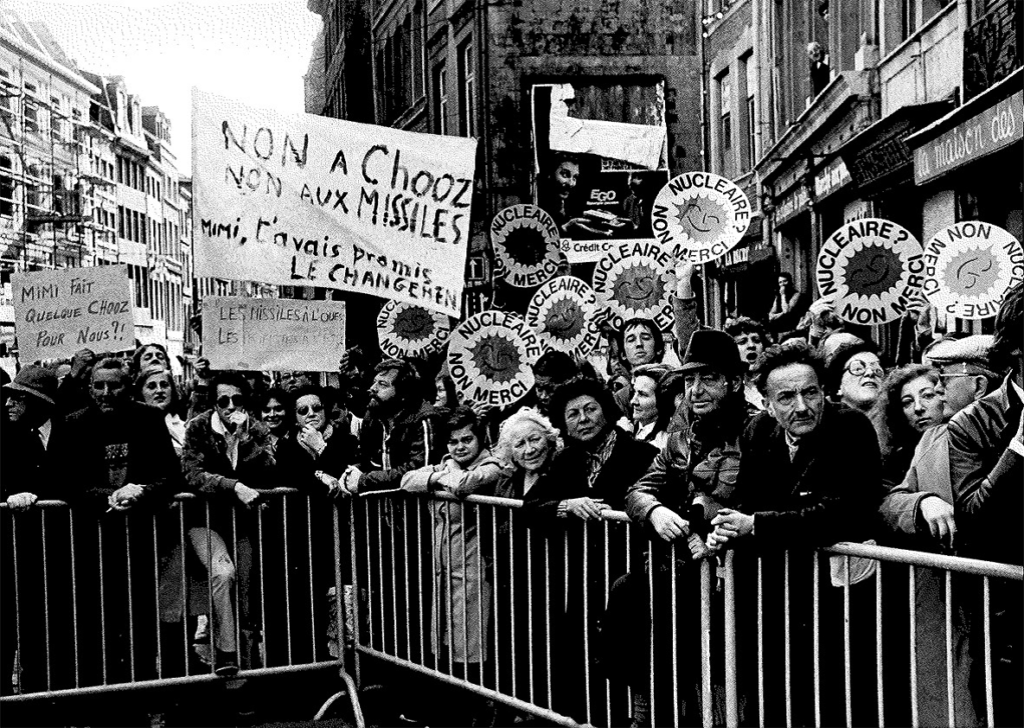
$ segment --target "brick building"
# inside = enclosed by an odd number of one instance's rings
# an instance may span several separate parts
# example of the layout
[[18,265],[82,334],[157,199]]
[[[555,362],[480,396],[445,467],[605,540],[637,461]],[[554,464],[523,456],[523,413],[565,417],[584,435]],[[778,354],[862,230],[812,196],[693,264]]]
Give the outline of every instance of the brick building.
[[[545,185],[557,156],[548,148],[549,117],[562,106],[570,117],[664,127],[664,149],[656,170],[642,170],[598,155],[580,154],[580,183],[575,192],[581,212],[599,224],[620,215],[631,177],[650,198],[671,175],[702,168],[698,18],[685,6],[651,0],[552,0],[548,2],[481,2],[463,0],[310,0],[309,7],[324,18],[324,36],[314,51],[307,80],[307,112],[424,132],[475,137],[480,141],[464,310],[471,313],[491,304],[495,292],[490,277],[491,264],[487,231],[492,215],[509,204],[544,201]],[[581,275],[588,276],[586,254],[579,261]],[[650,237],[649,231],[633,230],[628,237]],[[612,235],[600,228],[598,238]]]

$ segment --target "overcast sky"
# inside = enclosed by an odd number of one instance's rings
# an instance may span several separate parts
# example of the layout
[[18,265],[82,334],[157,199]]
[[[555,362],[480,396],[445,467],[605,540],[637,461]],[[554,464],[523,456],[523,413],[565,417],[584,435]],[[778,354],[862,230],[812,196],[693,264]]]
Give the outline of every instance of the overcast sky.
[[142,105],[158,106],[170,117],[173,147],[181,174],[190,174],[190,110],[192,85],[252,105],[292,112],[303,111],[303,77],[309,65],[313,42],[320,27],[320,17],[307,10],[307,0],[261,0],[242,3],[211,0],[192,2],[141,0],[0,0],[3,7],[16,11],[24,20],[45,22],[65,52],[81,69],[104,75],[124,75],[130,93],[141,95]]

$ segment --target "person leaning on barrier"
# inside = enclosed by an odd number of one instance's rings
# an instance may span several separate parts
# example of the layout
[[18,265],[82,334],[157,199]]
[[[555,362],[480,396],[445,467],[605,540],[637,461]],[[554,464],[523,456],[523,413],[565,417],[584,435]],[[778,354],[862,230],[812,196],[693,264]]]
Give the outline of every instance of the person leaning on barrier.
[[370,387],[367,414],[360,431],[360,465],[348,467],[341,478],[342,485],[349,493],[396,488],[400,486],[402,476],[408,471],[440,460],[444,446],[443,439],[435,434],[438,428],[440,413],[423,399],[419,377],[412,365],[403,360],[391,359],[376,365],[374,379]]
[[[759,387],[767,399],[767,411],[753,418],[740,440],[742,460],[734,494],[736,506],[721,509],[711,522],[714,529],[708,538],[709,548],[744,546],[764,555],[783,549],[815,548],[843,541],[865,541],[872,536],[878,506],[883,496],[879,443],[870,422],[864,413],[827,402],[823,385],[824,366],[820,357],[804,342],[769,347],[754,366]],[[790,630],[795,687],[792,710],[804,720],[813,720],[811,690],[814,685],[810,671],[815,659],[809,638],[813,628],[811,578],[814,564],[807,552],[787,553],[790,577],[786,582],[782,566],[774,557],[765,563],[764,611],[766,696],[782,696],[780,683],[781,648],[784,592],[789,592],[789,619],[796,626]],[[874,562],[851,559],[850,575],[844,572],[845,558],[833,557],[831,584],[851,584],[851,672],[855,694],[874,687],[874,584]],[[843,672],[842,592],[835,589],[822,592],[821,640],[823,709],[840,711],[825,718],[825,723],[842,720]],[[854,721],[871,725],[877,720],[874,701],[855,701]],[[756,637],[756,614],[737,615],[737,632],[751,640]],[[738,563],[737,590],[751,589],[749,566]],[[781,720],[783,704],[767,698],[768,724]],[[755,600],[752,594],[736,600],[746,611]],[[830,583],[827,571],[821,581]]]
[[[218,675],[233,675],[239,668],[235,619],[244,619],[248,609],[248,585],[252,559],[255,525],[250,514],[240,513],[233,519],[233,514],[239,505],[249,507],[256,505],[261,494],[254,486],[271,486],[275,463],[266,426],[252,418],[248,411],[249,386],[244,378],[232,372],[219,372],[213,377],[214,409],[197,416],[187,426],[182,460],[186,483],[191,490],[205,495],[209,504],[209,511],[187,510],[186,523],[193,551],[208,573],[213,604],[214,668]],[[239,602],[242,615],[235,615],[230,589],[237,584],[239,591]],[[236,532],[238,541],[228,546]]]
[[[433,500],[428,504],[433,517],[433,568],[435,593],[439,597],[432,600],[432,650],[439,660],[447,653],[446,646],[450,646],[454,670],[461,666],[463,678],[478,681],[488,654],[491,597],[490,560],[483,552],[479,537],[476,511],[459,503],[443,500]],[[460,406],[448,418],[444,426],[448,433],[448,453],[440,463],[409,471],[402,477],[401,488],[410,493],[443,493],[462,498],[472,494],[493,495],[499,481],[511,475],[511,467],[491,453],[483,444],[484,427],[479,417],[467,406]],[[472,670],[476,670],[476,677],[469,677]]]
[[276,456],[281,482],[311,494],[348,495],[339,480],[348,466],[357,460],[357,440],[348,432],[337,428],[328,420],[334,392],[317,387],[310,386],[297,389],[291,393],[293,404],[287,418],[292,426],[278,443]]
[[[990,360],[995,370],[1008,372],[996,390],[954,415],[948,425],[950,473],[957,524],[963,537],[959,550],[961,555],[1018,565],[1024,564],[1019,530],[1007,519],[1024,512],[1024,488],[1024,386],[1024,284],[1018,284],[1005,295],[997,316]],[[992,581],[991,606],[991,624],[995,721],[996,725],[1020,725],[1024,720],[1021,710],[1020,691],[1024,642],[1022,638],[1022,598],[1020,582],[996,579]],[[973,618],[974,637],[981,639],[984,626],[983,613]]]
[[93,366],[90,381],[91,404],[54,425],[50,447],[59,485],[59,498],[69,503],[75,516],[73,553],[76,568],[79,649],[78,660],[83,685],[94,684],[103,678],[104,653],[108,683],[141,678],[155,674],[155,585],[154,520],[181,485],[181,469],[161,412],[131,399],[129,375],[122,361],[106,358]]
[[170,370],[162,365],[156,364],[145,367],[136,377],[134,387],[136,400],[155,408],[163,413],[166,426],[177,455],[180,457],[183,450],[186,424],[180,416],[180,399]]
[[36,504],[40,496],[47,498],[54,484],[50,458],[47,449],[53,425],[58,385],[55,373],[31,363],[20,370],[13,381],[3,385],[3,407],[0,416],[0,496],[17,516],[0,512],[0,654],[0,695],[11,693],[15,651],[19,656],[20,676],[18,682],[19,693],[46,690],[46,628],[44,622],[44,573],[41,552],[53,546],[43,541],[39,514],[26,513]]

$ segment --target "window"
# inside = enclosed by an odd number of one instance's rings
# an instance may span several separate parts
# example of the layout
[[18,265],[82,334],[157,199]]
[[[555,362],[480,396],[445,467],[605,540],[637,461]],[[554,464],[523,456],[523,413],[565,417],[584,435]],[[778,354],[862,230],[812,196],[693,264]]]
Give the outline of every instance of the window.
[[460,134],[464,136],[476,136],[476,89],[475,68],[473,52],[474,47],[472,39],[468,39],[458,48],[459,78],[459,86],[460,102],[459,106]]
[[63,121],[61,115],[61,105],[59,97],[51,97],[51,102],[50,125],[51,134],[54,139],[63,139]]
[[0,158],[0,215],[7,216],[12,216],[14,212],[14,182],[12,174],[13,165],[12,158],[3,154]]
[[732,89],[731,80],[727,72],[719,78],[719,91],[720,101],[719,110],[720,122],[719,126],[720,132],[720,147],[721,155],[720,162],[723,172],[728,173],[732,147],[732,127],[731,123]]
[[413,100],[418,99],[424,95],[426,82],[425,75],[425,60],[423,38],[422,15],[422,5],[417,2],[414,6],[412,11],[411,64]]
[[28,208],[27,214],[36,214],[39,212],[40,202],[39,184],[38,180],[40,172],[38,167],[34,165],[30,165],[28,169],[28,174],[26,180],[26,204]]
[[756,133],[758,121],[755,114],[755,99],[757,88],[756,67],[752,55],[748,55],[744,62],[746,74],[746,106],[745,110],[746,124],[746,147],[745,151],[746,169],[752,169],[756,161]]
[[435,102],[434,106],[435,118],[435,132],[444,135],[448,134],[448,103],[447,72],[445,64],[442,63],[435,68],[434,75],[434,84]]
[[27,132],[39,132],[38,109],[37,102],[30,97],[26,96],[24,100],[24,127]]

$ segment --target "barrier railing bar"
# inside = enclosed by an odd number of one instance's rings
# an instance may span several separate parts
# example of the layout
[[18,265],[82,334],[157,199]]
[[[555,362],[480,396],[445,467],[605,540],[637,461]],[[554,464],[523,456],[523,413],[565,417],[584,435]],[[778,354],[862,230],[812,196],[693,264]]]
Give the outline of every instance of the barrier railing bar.
[[[365,544],[367,563],[366,579],[367,601],[368,643],[374,645],[374,625],[373,576],[373,559],[371,539],[371,531],[370,503],[367,502],[363,509],[365,524]],[[375,501],[373,505],[379,509],[379,504]]]
[[[358,579],[358,565],[356,527],[356,502],[354,498],[349,498],[349,527],[350,577],[352,581],[352,596],[351,600],[353,616],[352,624],[353,634],[353,648],[359,643],[361,628],[361,621],[360,608],[361,596]],[[361,684],[361,658],[358,650],[353,649],[354,677],[357,684]],[[343,643],[342,649],[346,648]],[[368,612],[373,611],[368,608]]]
[[129,649],[129,669],[130,679],[133,683],[136,679],[135,662],[134,617],[134,591],[132,587],[132,569],[130,528],[129,519],[124,520],[125,538],[126,564],[127,581]]
[[[405,593],[405,611],[407,615],[411,614],[410,589],[410,567],[408,543],[408,499],[402,499],[402,532],[404,567]],[[406,627],[406,656],[411,659],[412,653],[412,640],[411,629]],[[422,561],[417,561],[417,582],[422,578]],[[422,619],[422,611],[418,610],[418,613]],[[423,630],[418,630],[421,634]]]
[[711,560],[703,559],[700,564],[701,574],[701,598],[700,602],[701,618],[701,660],[702,668],[701,672],[702,692],[702,725],[706,728],[710,728],[713,724],[712,695],[711,668],[711,577]]
[[813,678],[814,700],[814,714],[815,726],[820,728],[822,724],[821,715],[821,683],[820,650],[820,573],[819,554],[816,552],[812,554],[813,612],[813,635],[812,639],[813,647]]
[[883,613],[882,609],[883,591],[882,575],[883,563],[879,560],[876,564],[876,572],[875,576],[876,586],[875,614],[876,626],[876,684],[878,704],[878,713],[879,728],[884,728],[885,724],[884,707],[883,654]]
[[218,627],[216,621],[216,614],[214,609],[213,592],[213,575],[214,565],[212,551],[212,536],[210,503],[208,501],[205,505],[205,537],[206,557],[203,561],[206,566],[207,594],[207,622],[210,664],[209,668],[210,672],[214,672],[216,668],[216,634]]
[[73,659],[74,665],[75,687],[80,687],[80,666],[78,650],[78,625],[77,574],[76,557],[74,545],[75,541],[74,526],[74,512],[69,510],[70,565],[71,571],[72,617]]
[[[516,561],[514,540],[515,524],[515,511],[509,511],[509,529],[508,533],[509,545],[509,572],[510,602],[510,633],[511,637],[510,658],[511,680],[511,694],[515,699],[518,695],[519,682],[516,657],[517,651],[516,609],[515,584]],[[529,574],[530,563],[529,549],[531,532],[528,528],[526,532],[527,568]]]
[[[14,579],[15,610],[16,648],[20,661],[20,656],[24,654],[21,640],[22,630],[20,606],[21,605],[20,580],[20,574],[18,560],[18,555],[19,551],[17,537],[18,524],[17,519],[12,517],[11,521],[12,553],[12,563]],[[21,679],[19,677],[18,686],[18,692],[24,691]]]
[[243,652],[242,648],[241,633],[242,614],[240,593],[243,576],[247,579],[250,574],[241,574],[242,565],[239,556],[239,544],[237,528],[237,509],[231,508],[232,522],[232,554],[235,577],[231,586],[234,596],[234,625],[236,658],[240,669],[242,666]]
[[651,725],[657,727],[655,691],[655,663],[654,659],[655,629],[654,623],[655,605],[654,574],[655,566],[654,561],[653,542],[647,541],[646,550],[648,585],[648,598],[650,606],[649,651],[648,659],[649,667],[649,680],[646,698],[648,702],[648,707]]
[[445,581],[445,598],[444,613],[446,621],[446,630],[442,630],[442,625],[437,625],[439,646],[443,644],[442,631],[446,632],[448,639],[448,674],[454,677],[454,648],[455,644],[453,605],[454,601],[453,594],[453,586],[452,541],[450,503],[442,503],[439,507],[445,509],[444,528],[442,535],[444,546],[447,550],[447,559],[445,560],[446,572],[441,575]]
[[918,680],[917,664],[916,617],[916,566],[911,565],[909,571],[909,605],[910,627],[909,639],[910,647],[910,663],[911,723],[914,727],[919,725],[919,711],[917,686]]
[[153,528],[153,558],[154,590],[156,650],[156,659],[157,679],[163,678],[163,665],[161,631],[161,623],[159,589],[159,562],[157,536],[157,518],[155,514],[152,516]]
[[[423,615],[425,603],[423,582],[424,578],[423,538],[422,534],[423,520],[422,507],[423,499],[419,498],[415,499],[416,509],[417,549],[417,574],[418,596],[417,604],[419,613]],[[424,630],[419,629],[419,653],[421,662],[426,663],[424,635]],[[433,556],[431,556],[430,566],[430,574],[433,569]]]
[[107,662],[107,645],[106,622],[105,599],[105,583],[103,545],[103,533],[102,520],[97,520],[97,536],[99,576],[100,598],[100,620],[102,647],[101,651],[102,665],[102,684],[106,686],[108,677]]
[[289,543],[287,508],[288,499],[282,499],[282,529],[284,546],[283,551],[284,577],[285,618],[287,653],[287,663],[290,667],[293,663],[292,634],[291,625],[290,582]]
[[191,674],[191,667],[190,660],[188,619],[190,612],[189,604],[190,596],[187,584],[186,567],[186,544],[184,524],[184,501],[175,503],[178,512],[180,547],[180,590],[182,607],[180,616],[182,628],[183,650],[183,657],[186,677]]
[[486,649],[486,638],[485,631],[487,625],[484,618],[484,604],[486,596],[485,567],[482,540],[483,523],[481,519],[480,504],[473,504],[475,520],[474,534],[476,541],[475,550],[478,582],[479,586],[477,602],[477,626],[480,663],[479,670],[479,686],[484,687],[484,673]]
[[[547,703],[549,708],[553,708],[552,656],[551,652],[552,642],[550,608],[544,611],[545,625],[545,652],[546,668],[545,673],[547,693]],[[545,604],[551,605],[549,542],[548,536],[543,536],[544,560],[545,569],[544,574]]]
[[582,574],[583,616],[584,677],[586,713],[586,720],[587,724],[592,724],[591,684],[589,630],[590,621],[589,610],[589,521],[583,521],[583,557]]
[[526,568],[527,576],[526,580],[527,600],[527,644],[531,647],[527,651],[527,694],[530,702],[535,704],[534,667],[534,661],[532,645],[534,644],[533,625],[533,566],[531,557],[533,532],[527,528],[526,535]]
[[[314,572],[313,564],[314,554],[312,540],[312,512],[313,506],[312,497],[307,494],[306,499],[307,551],[310,606],[311,644],[312,655],[315,661],[317,652],[317,643],[316,614]],[[338,553],[337,548],[334,553]]]
[[[602,521],[604,550],[603,551],[603,560],[604,568],[603,572],[604,592],[604,604],[608,604],[609,597],[610,581],[609,573],[610,571],[609,556],[611,548],[610,544],[609,521]],[[612,725],[612,720],[611,711],[612,703],[611,684],[609,679],[605,678],[603,681],[605,689],[606,725]]]
[[265,586],[263,548],[263,508],[257,508],[257,547],[259,563],[260,586],[261,624],[261,662],[265,665],[268,660],[268,653],[267,649],[268,639],[266,613]]
[[[398,581],[396,571],[397,552],[396,547],[396,528],[398,524],[394,500],[389,500],[384,502],[386,516],[389,528],[387,533],[390,551],[390,599],[392,610],[393,638],[392,642],[394,655],[399,655],[399,631],[398,612],[397,608],[399,599],[398,590]],[[403,540],[405,540],[404,530],[401,535]]]
[[495,628],[493,632],[494,682],[496,690],[501,690],[500,671],[499,666],[501,662],[499,647],[500,641],[498,624],[500,587],[499,582],[498,531],[498,520],[497,509],[492,507],[491,531],[492,535],[491,543],[493,570],[493,584],[492,599]]
[[996,725],[994,718],[992,661],[991,629],[990,588],[990,579],[986,576],[983,580],[983,616],[985,685],[987,720],[987,725],[992,728]]
[[852,681],[851,660],[850,623],[851,616],[850,607],[850,555],[844,555],[843,560],[844,565],[843,606],[844,622],[843,626],[844,650],[844,666],[845,706],[847,727],[852,728],[853,723],[852,712]]
[[676,544],[674,540],[669,546],[670,554],[670,601],[671,609],[670,613],[671,625],[672,678],[673,696],[673,727],[678,728],[679,724],[679,687],[678,664],[678,621]]
[[793,723],[792,712],[791,667],[791,656],[790,607],[789,574],[789,550],[784,552],[784,634],[785,641],[784,648],[784,666],[786,709],[786,722],[787,728],[792,728]]
[[[468,608],[471,591],[469,587],[469,570],[466,533],[467,529],[466,508],[464,502],[457,505],[461,525],[460,529],[462,578],[463,595],[462,604],[463,671],[464,679],[469,682],[469,662],[470,652],[468,618]],[[449,519],[449,529],[452,523]]]
[[758,702],[759,728],[765,728],[765,717],[764,672],[764,653],[763,638],[764,634],[763,593],[763,557],[757,556],[757,637],[758,659]]
[[724,606],[725,610],[724,621],[725,655],[726,667],[725,671],[726,725],[730,728],[734,728],[739,725],[738,706],[738,697],[736,677],[736,635],[735,612],[735,573],[734,552],[730,549],[726,555],[725,562],[726,576],[724,586]]
[[465,682],[445,673],[434,671],[427,667],[373,649],[364,645],[360,645],[356,648],[361,652],[384,661],[399,665],[442,682],[459,687],[505,705],[539,717],[554,725],[564,726],[568,728],[582,728],[579,724],[572,719],[550,710],[488,688]]
[[952,590],[952,572],[946,571],[945,576],[945,631],[946,667],[948,719],[950,728],[956,728],[954,697],[953,666],[953,657]]
[[336,500],[332,505],[333,536],[334,552],[338,557],[333,559],[334,565],[335,598],[334,603],[335,625],[335,633],[338,649],[338,660],[343,678],[347,677],[346,652],[346,638],[344,600],[344,585],[341,568],[343,550],[341,540],[339,507]]

